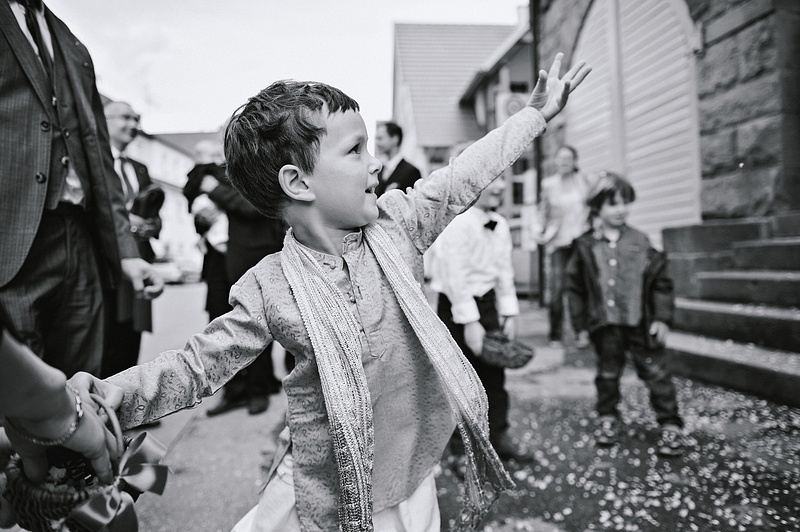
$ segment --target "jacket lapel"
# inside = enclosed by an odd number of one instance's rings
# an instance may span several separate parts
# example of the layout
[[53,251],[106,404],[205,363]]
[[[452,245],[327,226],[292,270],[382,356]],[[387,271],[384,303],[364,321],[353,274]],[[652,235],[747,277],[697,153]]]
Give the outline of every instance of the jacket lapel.
[[29,79],[36,93],[46,110],[48,114],[52,113],[51,98],[51,90],[49,86],[39,59],[27,38],[20,28],[15,15],[7,1],[1,1],[0,6],[0,29],[5,35],[23,70]]

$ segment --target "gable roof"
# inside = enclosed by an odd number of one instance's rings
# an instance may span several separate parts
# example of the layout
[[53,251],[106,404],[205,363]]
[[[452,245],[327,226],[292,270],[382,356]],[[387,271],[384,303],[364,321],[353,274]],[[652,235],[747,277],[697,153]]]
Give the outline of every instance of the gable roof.
[[399,24],[395,25],[395,92],[405,87],[410,95],[418,144],[424,147],[450,146],[457,141],[477,138],[483,134],[477,123],[472,109],[461,107],[459,102],[477,72],[485,62],[509,36],[516,29],[514,25]]
[[219,141],[222,137],[220,130],[215,132],[196,132],[174,133],[161,133],[150,135],[191,157],[194,157],[194,148],[200,141],[207,140]]

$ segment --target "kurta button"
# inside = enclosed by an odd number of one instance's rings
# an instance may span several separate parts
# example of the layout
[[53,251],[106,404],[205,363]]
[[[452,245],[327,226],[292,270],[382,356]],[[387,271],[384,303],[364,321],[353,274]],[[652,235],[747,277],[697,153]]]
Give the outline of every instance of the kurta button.
[[44,131],[48,131],[50,128],[50,123],[47,121],[41,121],[40,124],[40,128]]
[[42,183],[46,182],[46,175],[43,173],[40,172],[35,175],[35,179],[38,183]]
[[349,299],[351,303],[355,303],[356,301],[356,300],[355,296],[351,294],[349,298]]

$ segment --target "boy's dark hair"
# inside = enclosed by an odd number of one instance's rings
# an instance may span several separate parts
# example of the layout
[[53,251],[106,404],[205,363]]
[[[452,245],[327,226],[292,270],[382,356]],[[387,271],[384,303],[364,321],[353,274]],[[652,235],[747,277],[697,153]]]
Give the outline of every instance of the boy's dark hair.
[[283,206],[288,199],[277,180],[279,170],[286,164],[294,164],[307,173],[313,173],[319,151],[320,140],[326,129],[315,120],[315,115],[326,108],[329,115],[336,112],[359,111],[359,104],[340,90],[323,83],[281,80],[264,89],[234,112],[226,128],[224,143],[228,177],[233,186],[263,214],[271,218],[281,219]]
[[398,138],[398,146],[402,145],[403,137],[403,130],[396,122],[388,121],[382,124],[386,129],[387,134],[391,137]]
[[586,202],[590,210],[590,217],[595,217],[599,212],[605,203],[615,204],[616,193],[619,193],[625,203],[631,203],[636,200],[635,190],[630,182],[618,174],[604,171],[595,176],[594,184],[591,188]]

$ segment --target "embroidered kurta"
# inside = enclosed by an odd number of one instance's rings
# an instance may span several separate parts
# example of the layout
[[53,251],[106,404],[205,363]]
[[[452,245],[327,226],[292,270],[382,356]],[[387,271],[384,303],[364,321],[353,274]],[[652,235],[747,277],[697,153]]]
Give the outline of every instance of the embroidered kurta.
[[[195,405],[222,387],[232,376],[259,355],[270,341],[276,340],[296,358],[295,369],[285,378],[297,511],[304,531],[337,529],[338,472],[328,431],[326,409],[312,346],[276,253],[266,257],[231,288],[230,299],[233,310],[211,322],[204,331],[191,337],[183,349],[164,352],[154,360],[108,378],[125,391],[119,419],[125,429]],[[344,237],[342,258],[317,252],[314,257],[329,271],[332,280],[344,294],[360,327],[361,357],[372,401],[375,441],[373,480],[373,509],[374,513],[408,499],[438,461],[456,424],[437,376],[370,248],[365,244],[360,230]],[[419,282],[423,279],[423,253],[455,216],[468,208],[487,185],[513,163],[536,136],[542,133],[546,123],[538,111],[527,107],[451,161],[449,166],[435,171],[409,191],[391,190],[378,199],[379,223],[389,235]]]

